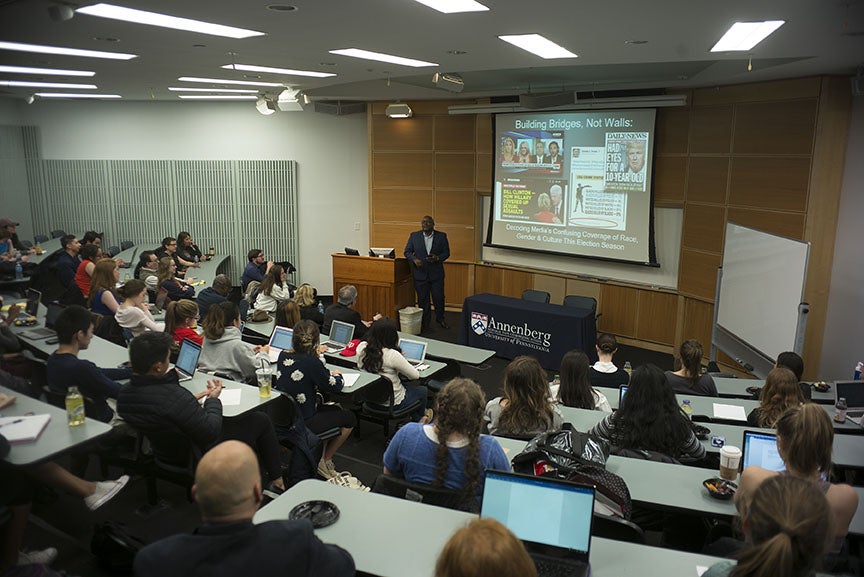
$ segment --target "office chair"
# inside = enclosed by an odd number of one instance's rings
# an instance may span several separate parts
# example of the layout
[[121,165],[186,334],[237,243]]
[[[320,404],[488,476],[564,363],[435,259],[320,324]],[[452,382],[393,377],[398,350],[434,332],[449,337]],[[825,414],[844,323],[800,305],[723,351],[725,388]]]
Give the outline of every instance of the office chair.
[[394,407],[394,395],[393,386],[389,379],[381,377],[359,390],[354,395],[361,404],[361,412],[358,416],[372,422],[381,423],[383,427],[386,439],[390,439],[390,426],[393,421],[402,422],[408,420],[412,412],[422,405],[419,400],[409,405],[405,403],[398,407]]
[[423,484],[413,483],[401,478],[390,475],[382,474],[377,477],[371,492],[411,501],[457,510],[475,513],[479,512],[479,506],[477,500],[472,496],[465,497],[462,492],[442,487],[438,488]]
[[588,310],[595,316],[595,320],[602,316],[602,313],[597,314],[597,301],[594,297],[573,295],[568,295],[564,297],[563,306],[573,308]]
[[114,257],[121,252],[121,248],[117,246],[112,246],[108,247],[107,253],[112,257]]
[[527,300],[525,301],[544,303],[549,304],[551,296],[549,292],[544,291],[529,289],[525,289],[522,294],[522,300]]
[[38,234],[34,236],[34,240],[36,244],[39,244],[44,243],[49,241],[49,237],[45,235]]
[[25,247],[25,249],[30,249],[33,247],[33,243],[27,240],[21,240],[21,245]]
[[122,241],[120,245],[121,251],[124,251],[135,246],[133,242],[131,241]]
[[50,232],[51,236],[52,239],[59,238],[66,235],[65,231],[61,229],[57,229]]
[[643,530],[636,524],[631,521],[622,518],[603,515],[594,513],[591,535],[626,542],[641,544],[645,544],[645,536]]

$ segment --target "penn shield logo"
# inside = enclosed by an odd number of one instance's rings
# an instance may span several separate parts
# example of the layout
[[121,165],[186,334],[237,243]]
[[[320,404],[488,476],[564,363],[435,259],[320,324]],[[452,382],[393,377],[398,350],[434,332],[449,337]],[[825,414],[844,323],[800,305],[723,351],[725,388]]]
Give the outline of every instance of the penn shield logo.
[[487,330],[488,326],[488,315],[477,312],[472,312],[471,321],[471,325],[472,329],[476,334],[481,335],[485,334]]

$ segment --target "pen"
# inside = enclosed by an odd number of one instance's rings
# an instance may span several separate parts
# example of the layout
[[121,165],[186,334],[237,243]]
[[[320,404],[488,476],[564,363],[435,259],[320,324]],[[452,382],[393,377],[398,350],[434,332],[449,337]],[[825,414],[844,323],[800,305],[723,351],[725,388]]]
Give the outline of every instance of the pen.
[[13,421],[1,424],[0,423],[0,427],[3,427],[8,425],[12,425],[23,422],[25,420],[22,418]]

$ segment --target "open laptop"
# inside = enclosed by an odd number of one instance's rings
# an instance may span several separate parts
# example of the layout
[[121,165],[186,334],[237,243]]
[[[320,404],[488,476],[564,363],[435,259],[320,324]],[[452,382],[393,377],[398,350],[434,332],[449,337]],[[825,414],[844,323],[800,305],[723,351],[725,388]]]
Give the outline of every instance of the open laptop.
[[[42,294],[41,292],[32,288],[27,288],[26,295],[27,301],[24,309],[22,312],[27,317],[36,317],[38,312],[39,304],[41,300]],[[22,315],[19,312],[19,317]]]
[[539,577],[559,574],[577,577],[583,577],[589,574],[589,557],[595,494],[594,487],[546,477],[537,477],[506,472],[487,470],[485,477],[481,507],[481,517],[494,518],[511,530],[523,543],[537,566]]
[[777,446],[777,438],[776,434],[745,430],[744,434],[743,444],[742,470],[747,467],[752,465],[776,472],[785,471],[785,464],[779,453]]
[[329,333],[328,340],[322,344],[328,347],[328,352],[333,353],[344,350],[353,338],[355,328],[353,324],[343,322],[334,320]]
[[118,265],[119,268],[129,268],[135,264],[135,260],[138,250],[137,246],[135,249],[128,260],[124,260],[124,264],[122,265]]
[[185,338],[181,345],[175,366],[180,382],[191,380],[195,373],[200,355],[201,351],[201,346]]
[[270,349],[268,355],[271,364],[277,362],[280,353],[284,350],[289,350],[293,348],[293,329],[280,326],[275,326],[268,344]]
[[64,306],[56,303],[47,304],[45,320],[45,326],[32,328],[17,333],[22,337],[31,340],[38,340],[50,338],[56,336],[56,332],[53,328],[57,318],[65,308]]
[[622,406],[628,390],[629,385],[619,385],[619,389],[618,406],[619,410]]
[[864,381],[860,380],[853,380],[851,381],[836,381],[834,385],[836,393],[835,402],[841,398],[845,398],[847,405],[847,418],[858,425],[862,425],[862,417],[864,417]]
[[425,359],[427,346],[426,342],[407,339],[399,339],[399,346],[405,358],[413,365],[419,365],[423,363]]

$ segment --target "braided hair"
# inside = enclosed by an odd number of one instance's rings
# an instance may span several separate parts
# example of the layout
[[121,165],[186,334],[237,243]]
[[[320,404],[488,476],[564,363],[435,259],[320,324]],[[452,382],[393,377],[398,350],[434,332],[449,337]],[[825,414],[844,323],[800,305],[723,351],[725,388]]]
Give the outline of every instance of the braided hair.
[[483,419],[483,414],[486,401],[484,393],[475,381],[464,378],[455,378],[448,382],[437,396],[437,410],[434,424],[439,441],[436,451],[435,477],[432,487],[442,487],[450,464],[450,449],[446,442],[454,435],[463,435],[469,443],[465,449],[463,495],[470,496],[475,494],[480,481],[482,467],[479,456],[479,440]]
[[320,335],[317,323],[307,319],[299,321],[293,328],[292,345],[295,354],[303,354],[317,356],[317,348],[319,344]]

